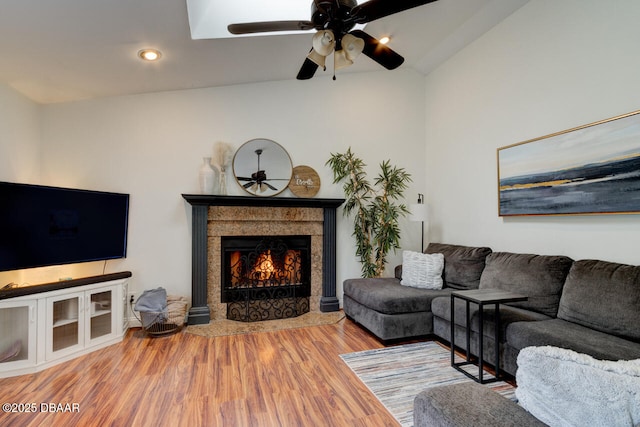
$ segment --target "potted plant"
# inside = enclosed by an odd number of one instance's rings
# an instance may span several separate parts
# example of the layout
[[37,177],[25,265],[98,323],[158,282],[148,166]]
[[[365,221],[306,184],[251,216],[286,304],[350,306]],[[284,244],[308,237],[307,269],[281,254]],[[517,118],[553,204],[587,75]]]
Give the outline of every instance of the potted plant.
[[344,182],[343,189],[346,200],[343,206],[343,215],[348,216],[353,214],[354,226],[353,236],[356,240],[356,254],[359,258],[362,265],[362,277],[380,277],[384,272],[389,251],[400,248],[400,234],[399,219],[409,213],[405,204],[398,203],[411,180],[411,175],[402,168],[390,165],[390,160],[383,161],[380,165],[380,172],[372,185],[367,178],[364,168],[366,164],[352,152],[350,147],[346,153],[332,153],[326,164],[333,170],[334,183]]

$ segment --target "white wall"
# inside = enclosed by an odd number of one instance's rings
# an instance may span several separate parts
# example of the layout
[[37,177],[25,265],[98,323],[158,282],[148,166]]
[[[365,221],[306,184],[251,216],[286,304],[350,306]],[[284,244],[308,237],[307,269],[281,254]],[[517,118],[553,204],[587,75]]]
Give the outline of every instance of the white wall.
[[0,84],[0,181],[7,181],[12,182],[16,181],[34,183],[39,180],[40,164],[39,150],[40,138],[40,107],[6,85]]
[[[127,259],[107,261],[106,272],[129,270],[133,272],[132,287],[137,292],[162,285],[171,292],[191,295],[191,209],[181,197],[181,193],[198,193],[198,172],[203,156],[211,156],[215,141],[225,141],[237,147],[248,140],[259,137],[273,139],[287,149],[294,165],[306,164],[317,170],[321,177],[323,187],[317,197],[342,197],[341,187],[333,184],[329,169],[324,165],[331,152],[343,152],[350,146],[376,173],[378,164],[388,158],[411,173],[415,183],[424,183],[424,78],[410,69],[352,75],[338,75],[337,82],[323,76],[306,82],[288,81],[123,97],[43,106],[42,125],[42,184],[131,193],[128,254]],[[360,265],[355,261],[350,222],[339,214],[338,233],[338,296],[343,279],[360,275]],[[46,274],[54,281],[59,277],[102,274],[103,262],[81,267],[62,266],[31,272],[31,281],[43,281]],[[406,221],[407,236],[403,242],[414,250],[421,244],[417,224]],[[414,183],[407,193],[410,202],[425,189]],[[230,194],[244,194],[235,182],[229,181]],[[391,268],[402,259],[399,252],[390,262]],[[293,196],[288,190],[281,196]]]
[[606,2],[595,0],[538,0],[530,2],[477,41],[462,51],[426,78],[426,186],[432,217],[430,240],[471,245],[489,245],[493,250],[550,254],[565,254],[575,259],[595,258],[639,265],[640,215],[613,215],[498,218],[496,148],[602,120],[640,109],[640,57],[638,53],[640,2],[633,0]]
[[[0,181],[13,182],[38,183],[40,176],[40,107],[6,85],[0,84]],[[22,283],[27,280],[21,272],[0,272],[0,287],[12,282]]]

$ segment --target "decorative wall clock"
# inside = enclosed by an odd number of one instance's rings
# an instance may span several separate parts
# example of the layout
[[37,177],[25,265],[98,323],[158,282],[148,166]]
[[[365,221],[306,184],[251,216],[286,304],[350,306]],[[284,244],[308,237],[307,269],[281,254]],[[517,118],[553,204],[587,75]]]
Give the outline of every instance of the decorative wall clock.
[[298,197],[314,197],[319,191],[321,182],[318,173],[312,168],[305,165],[301,165],[293,168],[293,172],[289,186],[290,189],[293,194]]
[[233,161],[233,173],[236,180],[241,187],[250,194],[263,197],[274,196],[285,190],[289,184],[292,174],[292,162],[287,152],[280,144],[268,139],[253,139],[243,144],[235,153]]

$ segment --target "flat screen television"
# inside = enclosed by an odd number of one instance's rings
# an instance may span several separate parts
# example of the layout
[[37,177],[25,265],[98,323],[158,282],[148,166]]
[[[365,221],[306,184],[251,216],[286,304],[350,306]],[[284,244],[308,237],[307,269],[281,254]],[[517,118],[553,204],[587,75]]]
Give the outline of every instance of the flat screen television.
[[122,258],[126,257],[127,241],[129,194],[124,194],[13,183],[0,182],[0,272],[46,266]]

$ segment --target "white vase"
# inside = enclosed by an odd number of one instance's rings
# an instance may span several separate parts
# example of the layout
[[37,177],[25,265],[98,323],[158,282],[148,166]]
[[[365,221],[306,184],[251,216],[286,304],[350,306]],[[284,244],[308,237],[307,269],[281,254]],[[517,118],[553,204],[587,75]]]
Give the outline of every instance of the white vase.
[[226,179],[227,181],[226,174],[226,169],[225,171],[224,169],[220,171],[219,182],[219,190],[218,194],[223,195],[227,195],[227,184]]
[[200,168],[199,173],[199,178],[200,190],[202,194],[213,194],[215,185],[215,173],[211,165],[211,157],[203,157],[203,163]]

